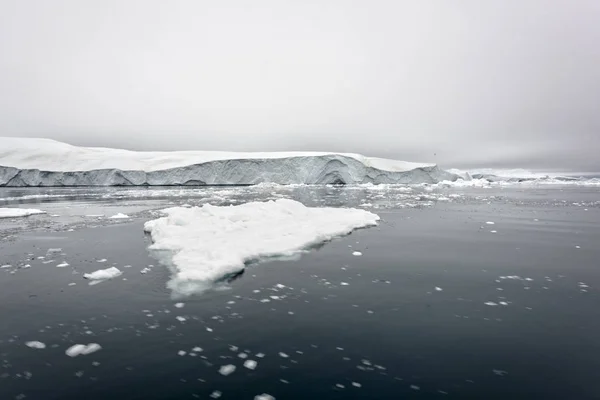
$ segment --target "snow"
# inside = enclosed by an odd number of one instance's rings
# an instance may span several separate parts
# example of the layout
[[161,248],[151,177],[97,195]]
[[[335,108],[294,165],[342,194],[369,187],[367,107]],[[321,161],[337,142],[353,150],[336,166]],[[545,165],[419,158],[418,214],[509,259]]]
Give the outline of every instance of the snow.
[[131,218],[127,215],[122,213],[119,213],[114,215],[110,217],[108,218],[110,219],[126,219]]
[[95,147],[79,147],[48,139],[32,138],[0,137],[0,165],[22,169],[37,169],[47,171],[86,171],[108,169],[119,169],[125,171],[156,171],[182,167],[214,161],[248,159],[277,159],[295,157],[314,157],[330,155],[338,155],[352,158],[362,163],[366,166],[386,171],[403,172],[417,168],[430,167],[436,164],[408,162],[388,159],[368,157],[359,154],[345,153],[315,152],[243,152],[197,151],[147,152]]
[[80,344],[76,344],[68,348],[64,353],[70,357],[75,357],[81,355],[87,355],[98,351],[102,348],[99,344],[95,343],[91,343],[87,345]]
[[171,267],[172,277],[168,287],[182,294],[189,294],[199,289],[192,284],[196,282],[211,283],[225,276],[242,271],[248,261],[280,256],[290,256],[300,253],[309,247],[352,232],[354,229],[376,225],[379,218],[376,214],[363,210],[339,208],[309,208],[294,200],[281,199],[276,201],[248,203],[236,206],[222,207],[208,205],[190,208],[176,207],[163,210],[166,216],[146,223],[145,230],[151,234],[153,243],[149,249],[163,252],[167,250],[172,257],[166,263]]
[[29,341],[25,343],[25,345],[33,349],[45,349],[46,347],[47,346],[43,343],[39,341]]
[[326,152],[265,152],[245,153],[210,151],[142,152],[117,149],[80,147],[46,139],[0,137],[0,181],[0,185],[12,186],[157,185],[184,184],[188,182],[212,184],[257,184],[262,182],[285,184],[314,184],[343,182],[348,183],[434,183],[443,180],[456,180],[458,176],[439,169],[435,164],[417,163],[370,157],[357,154]]
[[84,279],[97,280],[105,280],[114,278],[119,276],[123,273],[118,268],[114,267],[110,267],[110,268],[98,270],[94,272],[84,274]]
[[47,212],[37,209],[31,209],[11,208],[0,208],[0,218],[5,218],[26,217],[32,215],[40,214],[44,214]]

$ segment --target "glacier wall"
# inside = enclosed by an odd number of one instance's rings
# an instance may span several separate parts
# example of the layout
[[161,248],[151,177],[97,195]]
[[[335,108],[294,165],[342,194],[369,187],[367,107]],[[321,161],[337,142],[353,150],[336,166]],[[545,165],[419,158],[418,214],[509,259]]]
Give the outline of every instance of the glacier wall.
[[401,184],[436,183],[444,180],[453,181],[459,179],[458,175],[440,169],[434,165],[427,165],[404,171],[391,171],[379,169],[366,165],[354,158],[341,155],[326,155],[273,158],[239,159],[217,160],[187,166],[155,171],[132,171],[116,169],[103,169],[84,171],[48,171],[0,166],[0,186],[21,187],[86,186],[159,186],[182,185],[249,185],[263,183],[290,184]]

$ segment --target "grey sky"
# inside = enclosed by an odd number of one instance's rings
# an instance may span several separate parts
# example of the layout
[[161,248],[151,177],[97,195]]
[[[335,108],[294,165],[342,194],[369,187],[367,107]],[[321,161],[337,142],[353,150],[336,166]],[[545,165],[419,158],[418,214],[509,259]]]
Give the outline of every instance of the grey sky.
[[600,0],[529,0],[299,1],[25,0],[0,0],[0,136],[48,137],[79,145],[113,146],[133,149],[264,150],[309,150],[346,151],[413,161],[436,162],[445,167],[495,166],[600,171]]

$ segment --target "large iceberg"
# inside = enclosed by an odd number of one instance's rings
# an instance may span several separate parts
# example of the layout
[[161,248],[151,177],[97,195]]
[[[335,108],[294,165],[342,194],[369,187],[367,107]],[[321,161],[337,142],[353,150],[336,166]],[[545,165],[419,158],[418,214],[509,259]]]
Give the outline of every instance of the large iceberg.
[[37,139],[0,137],[0,186],[132,186],[187,185],[247,185],[263,183],[290,184],[400,184],[433,183],[458,180],[458,175],[440,169],[434,164],[422,164],[362,156],[358,154],[315,152],[256,152],[252,153],[207,151],[143,152],[104,148],[78,147],[48,139]]

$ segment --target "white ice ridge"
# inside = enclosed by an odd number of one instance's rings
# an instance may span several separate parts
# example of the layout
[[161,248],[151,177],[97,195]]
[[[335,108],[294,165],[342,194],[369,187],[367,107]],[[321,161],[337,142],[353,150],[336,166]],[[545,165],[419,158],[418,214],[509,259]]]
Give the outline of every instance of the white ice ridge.
[[152,185],[215,184],[256,184],[265,182],[282,184],[375,183],[434,183],[443,180],[456,180],[457,175],[441,170],[434,164],[423,164],[363,156],[359,154],[319,152],[255,152],[251,153],[210,151],[144,152],[117,149],[81,147],[46,139],[0,137],[0,186],[69,186]]
[[168,260],[163,260],[172,269],[172,278],[168,285],[176,293],[184,295],[192,293],[198,290],[194,283],[209,283],[244,270],[246,262],[272,257],[294,255],[310,247],[349,233],[356,229],[376,225],[380,216],[364,210],[341,208],[309,208],[298,202],[286,199],[282,199],[275,201],[246,203],[242,205],[225,207],[207,205],[192,208],[176,207],[163,210],[165,217],[150,221],[145,224],[145,231],[151,234],[152,242],[150,248],[160,254],[164,251],[168,251]]
[[0,218],[5,218],[24,217],[37,214],[43,214],[46,212],[41,210],[35,209],[8,208],[0,208]]

